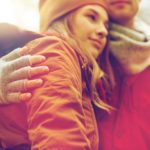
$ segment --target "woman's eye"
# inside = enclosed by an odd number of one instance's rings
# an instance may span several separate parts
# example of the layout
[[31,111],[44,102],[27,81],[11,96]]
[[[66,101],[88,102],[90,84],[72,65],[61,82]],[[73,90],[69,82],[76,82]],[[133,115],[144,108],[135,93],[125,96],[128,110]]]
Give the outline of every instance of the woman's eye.
[[91,21],[95,21],[96,20],[96,16],[91,14],[87,15],[87,16]]

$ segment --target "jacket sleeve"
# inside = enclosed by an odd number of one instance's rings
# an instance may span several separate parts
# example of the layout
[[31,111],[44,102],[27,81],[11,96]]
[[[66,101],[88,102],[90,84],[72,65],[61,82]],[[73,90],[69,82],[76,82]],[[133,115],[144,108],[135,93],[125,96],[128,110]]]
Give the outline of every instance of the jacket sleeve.
[[47,56],[47,60],[42,65],[48,65],[51,71],[46,75],[42,76],[44,83],[42,87],[34,91],[33,96],[31,100],[27,102],[28,116],[28,123],[29,127],[28,131],[30,140],[32,145],[32,150],[89,150],[90,146],[89,141],[86,135],[86,129],[84,119],[84,112],[82,106],[82,86],[80,66],[76,55],[74,50],[66,46],[60,42],[52,44],[47,41],[40,46],[36,46],[38,47],[35,51],[41,50],[37,53]]

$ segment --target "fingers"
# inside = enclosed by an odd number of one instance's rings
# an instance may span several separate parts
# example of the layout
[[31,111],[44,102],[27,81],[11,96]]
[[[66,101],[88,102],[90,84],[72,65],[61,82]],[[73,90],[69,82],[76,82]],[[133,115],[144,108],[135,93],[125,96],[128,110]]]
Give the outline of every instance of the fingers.
[[30,78],[34,77],[38,75],[43,75],[49,72],[49,68],[46,66],[41,66],[37,67],[32,67],[30,71]]
[[33,55],[35,56],[30,56],[29,59],[30,64],[33,65],[38,64],[44,61],[45,61],[46,58],[44,56],[40,55]]
[[8,79],[8,80],[12,82],[13,81],[24,79],[28,79],[30,77],[31,67],[29,66],[27,67],[25,67],[12,72],[9,76]]
[[19,101],[24,101],[29,100],[32,96],[32,94],[30,93],[22,93],[24,94],[20,94],[19,97]]
[[27,91],[30,91],[36,88],[38,88],[42,86],[43,84],[43,80],[41,79],[36,79],[34,80],[28,80],[26,86]]
[[7,67],[7,69],[12,70],[16,70],[20,68],[27,67],[25,66],[30,66],[31,65],[29,59],[30,56],[29,55],[23,56],[7,63],[9,64],[5,67]]
[[[24,53],[26,52],[28,48],[26,47],[22,47],[24,48],[18,48],[14,50],[8,54],[2,57],[2,60],[7,61],[11,61],[17,59],[17,61],[15,62],[14,63],[17,63],[16,65],[18,65],[19,60],[20,61],[22,61],[21,64],[23,64],[25,60],[25,64],[26,64],[25,66],[38,64],[44,61],[45,61],[46,58],[44,56],[40,55],[37,55],[31,56]],[[13,62],[12,61],[12,64],[13,66]],[[19,59],[16,58],[21,58]]]
[[34,65],[42,62],[45,61],[45,57],[40,55],[30,56],[31,55],[27,55],[23,56],[12,61],[8,62],[8,64],[7,68],[12,70],[16,70],[21,68]]
[[[33,55],[35,56],[30,56],[29,59],[30,65],[33,65],[38,64],[44,61],[45,61],[46,58],[44,56],[40,55]],[[28,54],[28,48],[25,46],[18,51],[18,55],[20,55],[20,57],[24,56]]]
[[38,88],[42,86],[43,82],[43,80],[41,79],[35,79],[33,80],[20,80],[12,82],[7,85],[7,89],[8,93],[11,92],[24,92],[32,90],[36,88]]
[[15,59],[18,58],[19,58],[19,56],[18,51],[21,49],[19,48],[16,49],[6,55],[2,57],[2,60],[6,61],[10,61]]
[[9,75],[9,81],[12,81],[24,79],[28,79],[34,77],[38,75],[42,75],[47,73],[49,72],[49,68],[46,66],[33,67],[27,66],[29,67],[25,67],[17,70],[13,72]]
[[22,94],[18,92],[14,93],[10,93],[8,94],[6,99],[8,100],[5,102],[5,104],[14,103],[18,102],[23,101],[29,100],[32,96],[32,94],[30,93],[22,93]]
[[29,50],[27,46],[25,46],[19,49],[21,50],[18,51],[18,55],[21,56],[27,55],[28,52],[29,54]]
[[1,101],[0,103],[3,104],[15,103],[17,102],[29,100],[32,96],[31,92],[29,91],[33,91],[32,90],[41,86],[42,86],[43,82],[41,79],[37,79],[33,80],[21,80],[13,82],[12,81],[9,85],[8,83],[7,90],[7,95],[5,101]]

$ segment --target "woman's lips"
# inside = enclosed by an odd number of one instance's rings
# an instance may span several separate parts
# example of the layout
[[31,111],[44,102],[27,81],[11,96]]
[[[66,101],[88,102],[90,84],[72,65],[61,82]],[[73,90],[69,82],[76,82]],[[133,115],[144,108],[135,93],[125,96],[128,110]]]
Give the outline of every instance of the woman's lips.
[[129,4],[130,2],[126,0],[127,1],[123,0],[125,1],[117,0],[119,1],[115,0],[117,1],[113,1],[112,0],[111,5],[118,5]]
[[91,39],[91,41],[95,48],[100,49],[101,48],[101,44],[99,40],[93,39]]

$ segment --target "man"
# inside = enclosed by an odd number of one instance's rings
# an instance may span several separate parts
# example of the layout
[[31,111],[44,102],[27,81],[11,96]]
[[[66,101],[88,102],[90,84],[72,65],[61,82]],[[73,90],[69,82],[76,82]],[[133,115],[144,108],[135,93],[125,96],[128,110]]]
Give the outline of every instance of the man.
[[34,56],[26,55],[28,56],[23,56],[26,50],[26,48],[19,49],[15,49],[23,46],[29,41],[40,37],[44,35],[38,34],[33,32],[20,29],[17,27],[13,25],[5,23],[1,23],[0,26],[0,78],[0,104],[4,104],[12,102],[16,102],[22,100],[26,100],[30,98],[31,96],[31,91],[33,91],[33,89],[41,86],[43,82],[41,79],[34,79],[30,80],[30,78],[40,74],[47,73],[48,71],[48,67],[44,66],[38,67],[34,67],[35,64],[43,62],[46,58],[43,56],[38,55]]
[[112,21],[110,34],[111,34],[110,48],[112,56],[111,55],[111,60],[114,70],[116,77],[116,86],[112,94],[112,100],[109,104],[115,107],[117,111],[114,111],[110,114],[105,114],[102,118],[98,117],[100,112],[96,109],[96,114],[98,122],[99,133],[101,138],[100,146],[100,150],[150,150],[150,132],[149,128],[150,120],[150,69],[150,39],[149,32],[143,28],[143,23],[135,20],[135,17],[138,11],[139,7],[139,0],[107,0],[109,7],[109,12],[111,20]]

